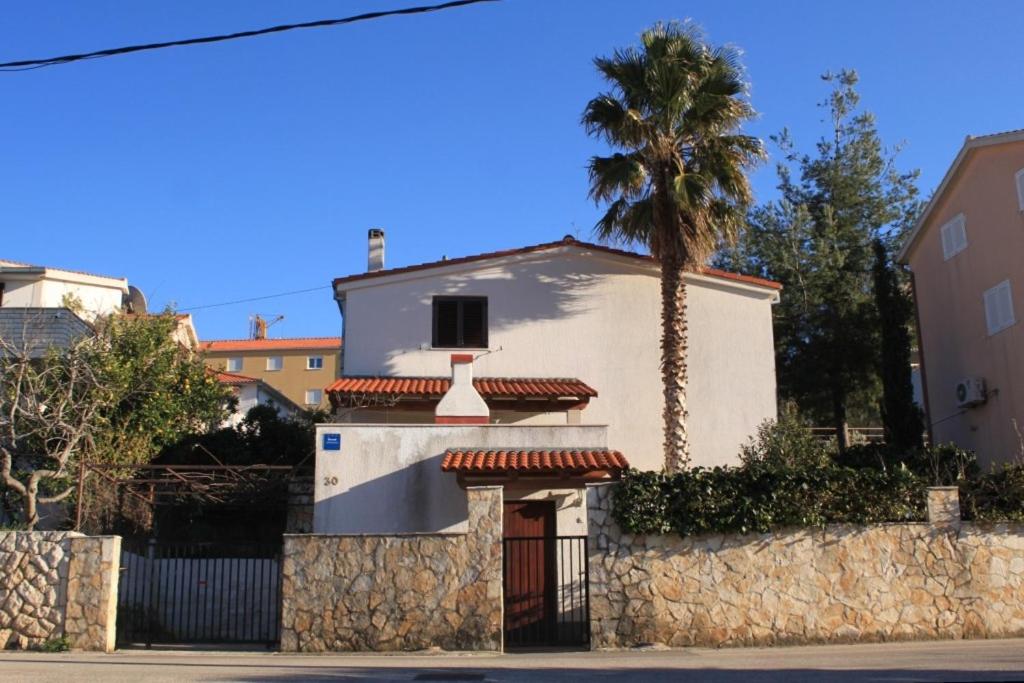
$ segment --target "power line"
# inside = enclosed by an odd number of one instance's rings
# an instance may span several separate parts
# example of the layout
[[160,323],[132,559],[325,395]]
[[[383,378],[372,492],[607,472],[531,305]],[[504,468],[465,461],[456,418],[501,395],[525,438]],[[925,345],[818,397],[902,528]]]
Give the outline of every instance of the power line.
[[297,29],[326,27],[352,23],[392,16],[409,15],[440,11],[485,2],[496,2],[500,0],[455,0],[441,4],[372,12],[342,18],[321,20],[302,23],[280,25],[261,29],[211,36],[164,42],[135,45],[56,57],[14,61],[0,64],[0,71],[24,71],[85,60],[171,47],[219,42],[283,32]]
[[188,307],[178,309],[178,312],[187,312],[218,307],[221,307],[275,298],[319,291],[327,289],[332,289],[333,285],[322,285],[322,286],[267,295],[236,300],[232,301]]

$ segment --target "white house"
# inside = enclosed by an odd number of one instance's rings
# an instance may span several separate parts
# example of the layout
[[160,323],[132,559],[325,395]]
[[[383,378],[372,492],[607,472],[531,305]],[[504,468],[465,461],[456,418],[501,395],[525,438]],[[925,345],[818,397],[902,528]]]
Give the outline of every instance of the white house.
[[[449,387],[453,354],[471,356],[475,387],[489,406],[491,423],[527,425],[607,425],[607,447],[624,454],[635,468],[659,470],[662,465],[662,387],[660,373],[660,300],[659,267],[651,257],[567,238],[546,244],[391,269],[383,268],[383,231],[371,230],[369,272],[335,279],[334,292],[343,316],[343,376],[327,389],[339,422],[433,423],[434,409]],[[771,306],[778,301],[780,285],[763,279],[708,269],[688,276],[687,313],[689,321],[689,422],[693,465],[715,465],[735,462],[740,449],[761,422],[777,415]]]
[[266,405],[272,407],[277,413],[279,417],[286,418],[295,417],[302,409],[281,393],[260,379],[223,371],[211,371],[219,383],[230,388],[237,400],[237,404],[234,411],[228,417],[222,426],[227,427],[234,427],[241,423],[250,410],[258,405]]
[[32,265],[8,260],[0,259],[0,307],[11,308],[63,308],[73,299],[78,305],[75,313],[90,323],[98,317],[123,310],[129,295],[129,287],[126,279],[99,275],[66,269]]

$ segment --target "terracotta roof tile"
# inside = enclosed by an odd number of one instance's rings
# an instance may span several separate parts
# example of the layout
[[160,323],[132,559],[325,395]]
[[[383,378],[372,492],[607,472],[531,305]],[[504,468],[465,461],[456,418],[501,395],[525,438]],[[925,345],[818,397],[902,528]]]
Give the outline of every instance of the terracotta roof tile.
[[305,338],[286,338],[257,340],[251,339],[221,340],[208,340],[199,342],[199,348],[203,351],[214,352],[274,350],[331,349],[340,349],[342,344],[341,337],[307,337]]
[[598,471],[609,471],[616,472],[629,468],[628,462],[619,451],[604,449],[505,449],[491,450],[469,449],[448,449],[442,463],[442,471],[466,474],[483,473],[504,473],[509,472],[547,474],[579,474]]
[[223,371],[213,370],[212,372],[218,382],[222,384],[229,385],[251,384],[259,381],[258,379],[234,373],[231,373]]
[[[415,398],[438,399],[446,393],[450,386],[450,377],[342,377],[327,387],[326,392],[341,396],[349,394],[356,395],[387,396],[397,398]],[[588,398],[597,397],[597,391],[580,380],[572,378],[502,378],[480,377],[473,380],[474,386],[484,399],[490,399],[530,397],[551,399],[565,397]]]
[[[395,268],[385,269],[337,278],[332,282],[335,286],[346,283],[440,267],[444,267],[529,253],[568,246],[576,246],[584,249],[642,260],[649,262],[655,262],[651,256],[577,240],[568,234],[562,240],[525,247],[479,254]],[[782,285],[777,282],[759,277],[730,272],[708,267],[701,269],[700,274],[707,276],[732,280],[776,290],[782,289]]]

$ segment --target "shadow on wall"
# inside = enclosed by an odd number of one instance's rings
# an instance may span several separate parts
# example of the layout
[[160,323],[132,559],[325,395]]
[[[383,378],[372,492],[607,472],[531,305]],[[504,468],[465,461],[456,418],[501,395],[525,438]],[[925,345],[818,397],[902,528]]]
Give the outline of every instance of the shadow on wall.
[[[417,320],[429,315],[433,296],[488,296],[488,320],[491,337],[505,329],[515,328],[525,323],[565,319],[592,311],[596,300],[591,291],[601,280],[610,275],[634,274],[643,277],[636,268],[601,260],[597,265],[602,271],[594,273],[595,261],[587,257],[563,258],[547,257],[468,273],[457,273],[440,278],[425,279],[401,285],[401,296],[392,312],[401,319]],[[387,363],[389,373],[398,374],[395,358],[407,353],[410,349],[391,350]],[[423,329],[423,342],[430,344],[430,325]],[[498,297],[497,292],[514,291],[514,296]]]
[[[393,472],[376,477],[328,497],[314,501],[314,533],[333,534],[378,534],[447,532],[465,532],[468,521],[468,508],[466,492],[458,486],[455,475],[441,471],[443,452],[409,464]],[[343,474],[326,467],[318,476],[336,476],[343,481]]]

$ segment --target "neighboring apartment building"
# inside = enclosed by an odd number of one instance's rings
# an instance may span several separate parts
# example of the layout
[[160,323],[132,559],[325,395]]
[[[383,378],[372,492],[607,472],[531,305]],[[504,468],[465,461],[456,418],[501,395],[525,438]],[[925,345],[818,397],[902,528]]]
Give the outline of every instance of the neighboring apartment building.
[[200,341],[200,349],[204,354],[208,366],[215,370],[242,375],[263,381],[299,406],[306,408],[324,408],[329,406],[323,390],[340,375],[341,337],[316,337],[310,338],[223,340]]
[[[345,422],[433,422],[436,406],[449,387],[454,359],[472,355],[474,386],[489,406],[491,423],[608,425],[608,444],[594,444],[621,451],[635,467],[657,470],[662,467],[662,383],[660,371],[660,281],[658,264],[647,256],[565,238],[557,242],[406,267],[383,269],[383,231],[371,230],[369,272],[334,280],[334,289],[344,317],[343,376],[328,389],[338,420]],[[709,269],[688,276],[689,356],[689,425],[693,465],[735,463],[740,449],[763,421],[777,415],[771,304],[778,301],[780,285],[766,280]]]
[[1024,315],[1024,130],[968,138],[921,215],[897,258],[909,266],[913,277],[923,371],[922,376],[930,434],[933,442],[953,442],[977,452],[982,463],[1006,461],[1021,455],[1022,443],[1015,422],[1024,434],[1024,326],[1018,324]]

